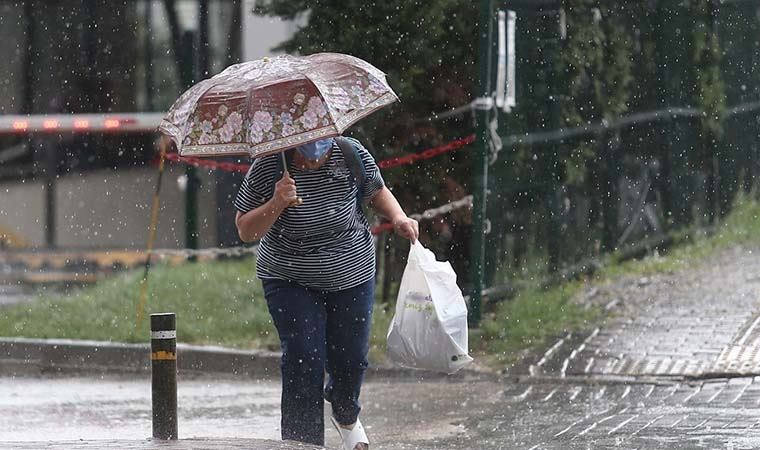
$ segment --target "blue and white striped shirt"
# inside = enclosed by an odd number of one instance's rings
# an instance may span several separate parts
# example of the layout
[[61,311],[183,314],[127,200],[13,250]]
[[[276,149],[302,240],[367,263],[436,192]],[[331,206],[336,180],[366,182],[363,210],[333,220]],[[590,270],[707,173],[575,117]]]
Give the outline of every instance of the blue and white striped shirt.
[[[355,287],[373,278],[375,274],[375,253],[368,222],[356,200],[358,188],[351,178],[351,173],[338,146],[334,144],[328,159],[320,168],[312,170],[300,170],[290,163],[287,168],[295,183],[298,194],[303,200],[303,204],[286,209],[260,241],[256,273],[260,279],[282,279],[292,281],[312,289],[324,291],[337,291]],[[278,154],[254,160],[233,203],[238,212],[245,213],[266,203],[272,195],[274,176],[277,169]],[[364,201],[368,200],[384,187],[384,182],[372,155],[354,140],[365,170]]]

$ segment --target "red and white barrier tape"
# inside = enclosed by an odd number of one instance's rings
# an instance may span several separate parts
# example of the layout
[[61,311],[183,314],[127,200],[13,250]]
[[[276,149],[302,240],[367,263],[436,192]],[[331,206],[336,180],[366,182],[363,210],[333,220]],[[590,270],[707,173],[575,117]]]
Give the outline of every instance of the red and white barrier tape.
[[413,163],[418,161],[432,158],[441,154],[457,150],[475,141],[475,135],[473,134],[468,136],[448,143],[443,145],[425,150],[421,152],[380,161],[377,164],[381,169],[390,168]]
[[[441,206],[423,211],[422,213],[409,215],[409,217],[419,221],[431,219],[435,217],[447,214],[454,210],[464,207],[472,208],[473,196],[471,195],[467,195],[461,199],[445,204]],[[377,235],[387,231],[392,231],[394,226],[390,223],[383,223],[383,224],[373,227],[371,231],[373,235]]]
[[[160,258],[173,257],[186,257],[184,258],[197,257],[202,258],[207,257],[216,258],[222,256],[243,256],[256,253],[258,249],[258,244],[251,246],[243,246],[224,248],[188,249],[156,249],[148,252]],[[426,210],[419,214],[411,214],[410,217],[419,220],[425,220],[449,213],[454,210],[464,207],[472,207],[472,196],[468,195],[459,200],[448,203],[435,208]],[[393,225],[389,223],[384,223],[371,229],[372,234],[376,235],[393,230]]]
[[[430,159],[444,153],[451,152],[462,148],[470,144],[475,141],[475,134],[459,139],[458,139],[443,145],[425,150],[421,152],[380,161],[376,164],[382,169],[390,168],[413,163],[422,160]],[[201,167],[216,170],[245,173],[249,170],[250,165],[225,162],[202,158],[180,156],[177,152],[166,154],[166,159],[173,162],[180,162],[192,165],[196,167]]]

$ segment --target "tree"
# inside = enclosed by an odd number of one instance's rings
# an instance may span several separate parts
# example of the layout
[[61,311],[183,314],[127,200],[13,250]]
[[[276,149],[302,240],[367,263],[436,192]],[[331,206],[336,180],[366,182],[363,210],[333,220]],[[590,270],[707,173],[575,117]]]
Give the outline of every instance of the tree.
[[[633,80],[632,65],[632,34],[625,19],[630,15],[629,6],[591,0],[565,0],[564,5],[567,17],[567,37],[560,60],[561,70],[566,76],[565,95],[562,102],[563,126],[573,127],[603,121],[613,122],[626,112],[631,98],[630,86]],[[620,171],[620,129],[596,134],[592,139],[572,146],[570,154],[564,159],[565,179],[569,184],[586,184],[591,194],[592,206],[591,223],[599,216],[602,220],[602,247],[606,250],[613,250],[617,237],[617,216],[619,198],[617,185]]]
[[[477,5],[467,0],[438,0],[434,1],[388,0],[381,2],[369,2],[358,0],[258,0],[255,9],[257,14],[281,17],[285,19],[304,19],[304,25],[276,49],[305,55],[317,52],[342,52],[362,58],[387,73],[389,83],[399,95],[400,102],[363,120],[349,131],[362,140],[379,159],[405,151],[418,151],[473,133],[472,124],[468,116],[437,122],[427,120],[432,114],[470,103],[473,90],[475,73]],[[415,165],[385,171],[384,175],[407,212],[420,211],[449,201],[443,194],[452,182],[464,186],[463,194],[468,192],[469,165],[467,152],[460,152]],[[449,259],[464,262],[468,260],[467,249],[439,242],[439,250],[445,250]],[[427,221],[421,224],[422,232],[430,231],[435,237],[441,234],[429,229],[433,224]],[[458,272],[464,281],[469,271],[461,267]],[[456,229],[456,220],[449,218],[452,224]],[[460,236],[457,241],[470,240]]]

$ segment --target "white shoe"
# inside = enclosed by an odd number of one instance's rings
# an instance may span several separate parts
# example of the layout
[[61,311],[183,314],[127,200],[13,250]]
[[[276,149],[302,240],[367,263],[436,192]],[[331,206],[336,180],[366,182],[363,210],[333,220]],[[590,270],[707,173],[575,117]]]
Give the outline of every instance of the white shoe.
[[343,428],[333,417],[329,417],[332,423],[340,435],[344,450],[365,450],[369,449],[369,442],[363,427],[359,419],[358,418],[352,429]]

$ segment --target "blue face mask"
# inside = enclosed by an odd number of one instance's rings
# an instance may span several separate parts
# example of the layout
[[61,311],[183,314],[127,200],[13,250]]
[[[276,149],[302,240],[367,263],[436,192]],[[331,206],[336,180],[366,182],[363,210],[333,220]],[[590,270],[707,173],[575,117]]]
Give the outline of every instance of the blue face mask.
[[302,145],[297,147],[297,151],[305,158],[312,161],[317,161],[320,159],[329,151],[333,144],[335,138],[329,138]]

